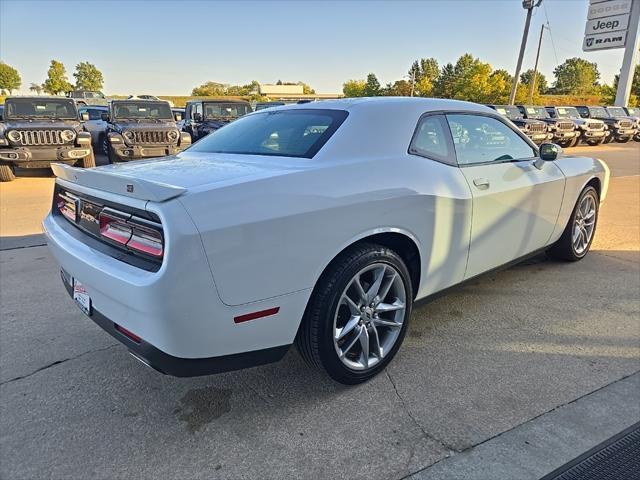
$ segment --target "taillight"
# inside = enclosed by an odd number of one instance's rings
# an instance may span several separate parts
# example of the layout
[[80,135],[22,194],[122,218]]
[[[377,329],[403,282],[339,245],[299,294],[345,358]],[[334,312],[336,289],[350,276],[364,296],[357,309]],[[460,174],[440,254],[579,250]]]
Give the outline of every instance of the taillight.
[[159,258],[163,257],[163,237],[161,232],[157,229],[150,226],[146,220],[133,216],[121,217],[113,213],[107,213],[103,211],[99,215],[100,235],[133,251],[154,257]]
[[77,209],[77,198],[71,195],[58,193],[56,197],[56,205],[58,209],[62,215],[72,222],[76,223]]
[[151,229],[147,229],[142,227],[134,226],[132,235],[127,245],[128,248],[139,251],[151,256],[160,257],[163,255],[163,240],[161,234],[157,231]]
[[100,229],[100,235],[122,245],[126,245],[132,236],[132,228],[125,220],[103,213],[101,213],[99,217]]

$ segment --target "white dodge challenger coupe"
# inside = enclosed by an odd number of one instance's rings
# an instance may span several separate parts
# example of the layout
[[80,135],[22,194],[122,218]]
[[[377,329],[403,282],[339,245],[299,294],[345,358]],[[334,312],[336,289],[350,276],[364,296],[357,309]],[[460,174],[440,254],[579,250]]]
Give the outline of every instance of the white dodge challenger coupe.
[[43,221],[50,249],[61,266],[62,281],[77,304],[93,321],[125,345],[136,358],[163,373],[179,376],[205,375],[280,360],[294,342],[307,363],[322,369],[337,382],[354,385],[382,371],[398,351],[406,332],[413,302],[490,271],[543,251],[570,262],[583,258],[592,245],[600,205],[607,192],[609,170],[602,160],[565,156],[555,144],[534,145],[511,122],[485,106],[449,100],[389,97],[330,101],[280,107],[253,113],[225,126],[174,157],[84,169],[55,164],[56,183],[51,214]]

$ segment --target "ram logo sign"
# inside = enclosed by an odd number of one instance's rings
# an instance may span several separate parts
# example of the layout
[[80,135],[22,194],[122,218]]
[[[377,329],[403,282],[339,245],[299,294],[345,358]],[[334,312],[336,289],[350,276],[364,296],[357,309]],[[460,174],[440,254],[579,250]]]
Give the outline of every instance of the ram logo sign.
[[583,45],[583,51],[591,51],[625,47],[626,31],[622,32],[617,32],[593,35],[585,37]]

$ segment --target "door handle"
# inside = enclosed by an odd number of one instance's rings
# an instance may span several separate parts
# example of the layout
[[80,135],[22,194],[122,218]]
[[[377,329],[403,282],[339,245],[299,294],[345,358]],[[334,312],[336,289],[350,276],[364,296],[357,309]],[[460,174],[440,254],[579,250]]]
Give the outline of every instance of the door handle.
[[479,189],[483,190],[489,188],[490,184],[489,180],[485,178],[478,178],[473,180],[474,185]]

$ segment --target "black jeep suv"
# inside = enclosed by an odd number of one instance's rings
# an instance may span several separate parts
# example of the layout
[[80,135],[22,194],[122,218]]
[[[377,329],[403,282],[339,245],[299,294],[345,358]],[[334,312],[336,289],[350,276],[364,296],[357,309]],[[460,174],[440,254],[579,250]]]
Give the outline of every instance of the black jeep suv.
[[205,99],[201,100],[189,101],[186,106],[185,119],[183,127],[183,131],[188,132],[195,141],[248,113],[252,112],[251,106],[249,102],[244,100],[222,99]]
[[518,108],[524,117],[528,119],[535,119],[543,121],[548,125],[549,130],[552,135],[552,141],[564,147],[574,146],[578,141],[579,137],[575,122],[569,119],[551,118],[546,109],[542,106],[518,105]]
[[513,123],[530,139],[536,144],[539,145],[550,139],[553,136],[548,133],[548,128],[546,122],[539,120],[529,119],[525,119],[517,107],[510,105],[488,105],[488,106],[507,118]]
[[[551,106],[547,106],[546,109],[549,115],[555,119],[567,119],[572,121],[577,125],[578,131],[577,141],[581,140],[589,145],[594,146],[602,144],[607,138],[609,132],[605,124],[601,120],[593,119],[582,119],[575,107]],[[575,144],[570,145],[574,146]]]
[[604,122],[611,133],[604,142],[608,143],[613,140],[620,143],[625,143],[631,140],[635,132],[634,123],[630,118],[620,119],[610,116],[606,109],[601,106],[586,106],[584,105],[575,107],[582,118],[598,119]]
[[5,102],[4,120],[0,127],[0,181],[10,181],[14,179],[14,167],[29,168],[47,168],[54,162],[72,165],[79,163],[86,168],[95,167],[95,158],[91,143],[91,134],[84,129],[82,122],[87,118],[80,117],[74,100],[60,97],[8,97]]
[[132,99],[130,100],[114,100],[110,102],[109,113],[103,115],[103,119],[107,122],[105,134],[104,150],[108,157],[110,163],[165,156],[178,153],[191,144],[191,136],[185,132],[180,132],[176,126],[176,121],[168,102],[161,101]]

